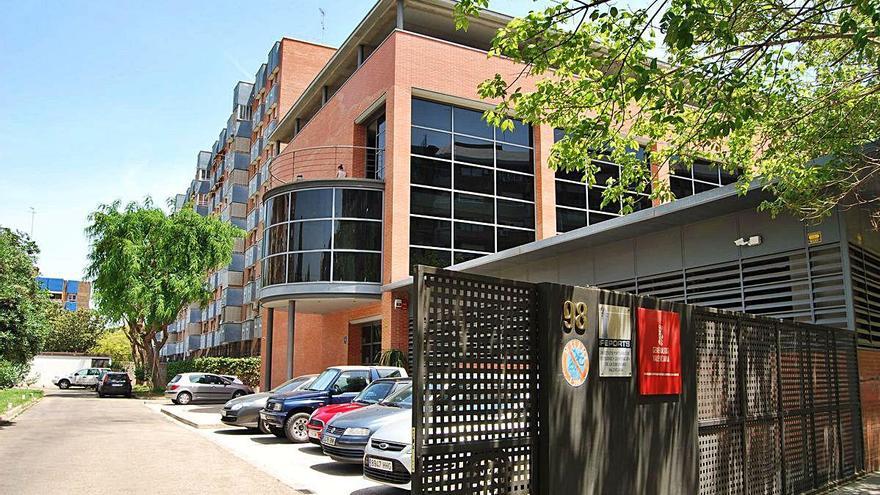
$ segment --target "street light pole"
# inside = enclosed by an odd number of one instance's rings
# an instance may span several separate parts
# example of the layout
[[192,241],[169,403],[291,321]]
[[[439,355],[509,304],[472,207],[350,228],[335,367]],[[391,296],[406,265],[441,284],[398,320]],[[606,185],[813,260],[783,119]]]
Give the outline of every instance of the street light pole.
[[30,237],[33,238],[34,226],[35,210],[33,207],[29,207],[29,209],[31,213],[31,220]]

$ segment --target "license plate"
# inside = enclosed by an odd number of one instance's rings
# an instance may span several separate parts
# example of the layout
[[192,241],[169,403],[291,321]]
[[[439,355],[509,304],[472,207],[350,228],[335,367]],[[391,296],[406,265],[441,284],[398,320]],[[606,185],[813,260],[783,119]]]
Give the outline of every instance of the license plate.
[[115,387],[120,387],[124,384],[118,383],[112,383],[111,385]]
[[315,430],[308,430],[308,436],[311,438],[319,439],[319,431]]
[[369,467],[375,469],[386,471],[393,471],[393,466],[391,461],[372,458],[369,458],[368,463]]
[[323,439],[324,444],[328,445],[329,446],[335,446],[336,444],[336,439],[335,437],[325,436]]
[[225,417],[226,416],[229,414],[229,411],[223,410],[221,413],[221,415]]

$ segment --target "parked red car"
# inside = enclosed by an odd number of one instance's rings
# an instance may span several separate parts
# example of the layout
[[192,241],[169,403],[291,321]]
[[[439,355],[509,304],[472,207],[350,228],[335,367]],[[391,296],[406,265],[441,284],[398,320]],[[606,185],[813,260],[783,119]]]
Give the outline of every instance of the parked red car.
[[319,408],[313,412],[307,424],[307,429],[309,441],[320,446],[324,426],[332,419],[338,415],[380,402],[402,389],[411,385],[412,378],[386,378],[373,381],[349,403],[341,404],[332,404]]

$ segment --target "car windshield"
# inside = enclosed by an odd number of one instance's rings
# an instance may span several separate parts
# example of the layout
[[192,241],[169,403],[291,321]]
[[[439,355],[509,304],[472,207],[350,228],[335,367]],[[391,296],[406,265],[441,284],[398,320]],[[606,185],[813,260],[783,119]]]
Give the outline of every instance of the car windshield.
[[314,381],[308,389],[314,391],[322,391],[326,390],[336,377],[339,371],[335,369],[328,369],[321,373]]
[[288,380],[275,388],[270,392],[277,393],[284,393],[296,390],[304,383],[310,379],[308,378],[302,377],[299,377]]
[[412,407],[412,398],[413,388],[411,382],[409,385],[391,396],[387,399],[381,402],[382,405],[394,407],[407,408],[407,409]]
[[361,404],[374,404],[384,399],[388,395],[394,384],[393,382],[374,382],[357,395],[353,401],[353,402]]

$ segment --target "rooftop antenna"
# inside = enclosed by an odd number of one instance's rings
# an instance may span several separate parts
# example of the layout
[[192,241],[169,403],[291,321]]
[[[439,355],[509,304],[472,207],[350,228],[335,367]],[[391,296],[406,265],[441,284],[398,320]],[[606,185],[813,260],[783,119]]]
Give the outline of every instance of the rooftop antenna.
[[34,220],[36,211],[33,207],[29,207],[29,209],[31,213],[31,220],[30,237],[33,238],[34,224]]
[[319,10],[321,18],[321,30],[322,32],[321,41],[324,42],[325,26],[325,12],[323,8],[319,8]]

